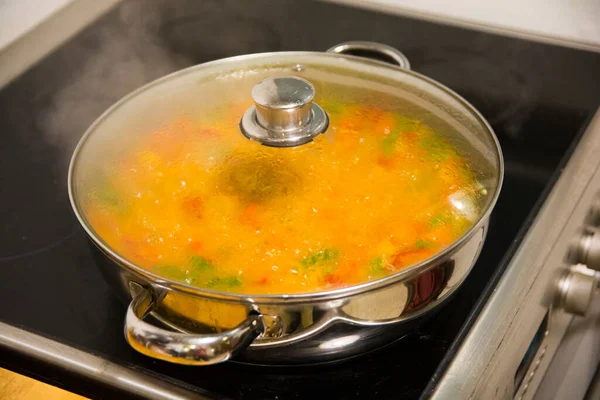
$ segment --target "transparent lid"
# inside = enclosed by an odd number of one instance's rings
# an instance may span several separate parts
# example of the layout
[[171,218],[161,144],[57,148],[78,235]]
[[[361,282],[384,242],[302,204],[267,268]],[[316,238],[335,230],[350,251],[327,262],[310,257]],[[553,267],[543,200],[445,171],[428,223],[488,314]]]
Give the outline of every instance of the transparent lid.
[[[234,291],[255,292],[277,280],[282,287],[261,290],[272,293],[318,290],[375,279],[436,255],[470,230],[488,210],[497,197],[501,176],[502,161],[497,141],[487,124],[465,101],[446,88],[418,74],[360,58],[324,53],[294,52],[243,56],[200,65],[169,75],[130,94],[100,117],[81,140],[73,159],[70,185],[74,207],[85,226],[100,244],[126,260],[172,279],[196,285]],[[449,219],[453,221],[453,233],[439,231]],[[191,274],[193,268],[202,270],[203,265],[213,272]],[[324,266],[315,273],[314,265]]]

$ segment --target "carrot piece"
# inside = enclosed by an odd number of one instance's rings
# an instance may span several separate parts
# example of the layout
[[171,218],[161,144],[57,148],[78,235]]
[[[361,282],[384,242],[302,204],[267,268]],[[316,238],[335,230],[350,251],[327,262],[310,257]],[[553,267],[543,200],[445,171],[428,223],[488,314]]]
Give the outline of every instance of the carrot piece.
[[394,158],[385,156],[379,156],[377,159],[377,164],[384,168],[393,168],[394,164]]
[[215,129],[206,128],[204,129],[200,129],[199,134],[201,135],[214,137],[218,136],[219,132]]
[[413,132],[404,132],[403,137],[404,140],[410,142],[414,142],[418,137],[417,133]]
[[324,281],[328,284],[333,285],[339,285],[343,283],[343,278],[338,274],[334,274],[336,273],[332,274],[329,274],[324,277]]
[[357,269],[357,262],[348,262],[344,261],[338,265],[336,269],[331,273],[327,274],[323,279],[326,283],[334,286],[338,286],[350,283],[352,276],[356,273]]
[[391,264],[398,269],[411,265],[428,258],[434,253],[431,249],[413,249],[397,253],[393,258]]
[[240,222],[251,227],[256,228],[259,226],[257,216],[257,205],[251,202],[243,211],[240,217]]
[[189,214],[193,216],[198,219],[203,219],[204,204],[201,198],[197,197],[192,197],[184,200],[182,204],[182,208]]
[[390,113],[384,113],[380,111],[374,115],[373,122],[374,120],[373,132],[376,137],[382,137],[389,134],[392,131],[396,124],[396,120],[394,114]]
[[202,251],[203,247],[202,242],[194,240],[195,241],[190,242],[190,247],[197,252],[198,252]]

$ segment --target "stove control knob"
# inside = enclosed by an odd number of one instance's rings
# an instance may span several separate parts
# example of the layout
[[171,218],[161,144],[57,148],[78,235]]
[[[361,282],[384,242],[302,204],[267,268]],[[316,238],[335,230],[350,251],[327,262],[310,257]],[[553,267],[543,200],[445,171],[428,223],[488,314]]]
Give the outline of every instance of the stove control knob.
[[574,265],[564,275],[560,280],[558,286],[557,303],[559,307],[570,313],[582,316],[586,313],[598,284],[598,275],[595,271],[591,271],[583,265]]
[[587,225],[595,227],[600,227],[600,192],[595,196],[589,211],[586,217],[585,222]]
[[587,267],[600,272],[600,229],[586,228],[579,233],[571,244],[567,258],[568,261],[575,264],[585,264]]

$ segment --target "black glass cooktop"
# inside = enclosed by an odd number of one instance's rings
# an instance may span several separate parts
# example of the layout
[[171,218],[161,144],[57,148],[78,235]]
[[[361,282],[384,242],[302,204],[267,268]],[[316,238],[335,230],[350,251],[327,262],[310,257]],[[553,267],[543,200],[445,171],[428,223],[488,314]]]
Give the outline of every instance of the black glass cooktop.
[[[562,48],[318,2],[300,0],[266,1],[129,0],[115,8],[0,91],[0,221],[0,320],[57,340],[161,380],[186,383],[189,388],[216,398],[261,399],[342,398],[415,399],[432,391],[486,294],[500,275],[510,247],[520,241],[519,229],[525,225],[575,138],[600,103],[600,54]],[[71,211],[67,195],[66,176],[70,156],[83,132],[107,107],[138,86],[180,68],[218,58],[256,52],[291,50],[323,50],[346,40],[375,40],[401,49],[409,58],[413,69],[448,85],[475,105],[491,123],[501,142],[506,162],[505,185],[492,217],[486,244],[480,258],[462,288],[440,312],[412,336],[377,352],[336,365],[296,368],[254,367],[231,363],[205,368],[178,367],[144,357],[130,349],[123,339],[124,306],[116,300],[96,269],[84,234]],[[97,398],[103,388],[71,378],[58,367],[40,367],[30,360],[0,353],[0,363]]]

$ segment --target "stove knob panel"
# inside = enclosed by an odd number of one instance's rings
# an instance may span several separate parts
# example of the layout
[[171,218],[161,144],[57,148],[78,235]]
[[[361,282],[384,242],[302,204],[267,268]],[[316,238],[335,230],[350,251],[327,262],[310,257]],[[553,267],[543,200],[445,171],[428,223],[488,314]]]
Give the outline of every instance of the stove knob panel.
[[558,288],[557,302],[559,307],[570,313],[582,316],[586,314],[598,284],[598,275],[595,271],[591,271],[583,265],[574,265],[564,275],[559,281]]
[[568,261],[575,264],[585,264],[587,267],[600,272],[600,229],[586,228],[580,232],[572,243],[567,258]]
[[592,204],[584,222],[588,225],[594,227],[600,227],[600,191],[594,198]]

